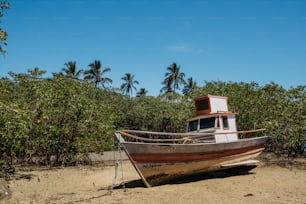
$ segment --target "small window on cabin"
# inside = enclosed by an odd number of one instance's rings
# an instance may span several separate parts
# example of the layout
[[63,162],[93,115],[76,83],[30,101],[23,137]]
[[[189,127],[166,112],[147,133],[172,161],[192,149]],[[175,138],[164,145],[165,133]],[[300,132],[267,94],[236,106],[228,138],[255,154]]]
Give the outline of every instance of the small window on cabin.
[[228,118],[227,116],[222,116],[223,128],[224,129],[229,129]]
[[220,128],[220,124],[219,117],[216,117],[216,123],[215,121],[216,125],[216,128],[220,129],[218,128]]
[[215,126],[215,117],[210,117],[212,118],[206,118],[200,119],[200,129],[214,128]]
[[198,130],[197,129],[198,124],[198,120],[193,120],[195,121],[189,121],[188,126],[188,130],[189,132],[194,131]]
[[197,109],[198,111],[207,110],[209,109],[209,100],[207,99],[205,100],[203,100],[197,101]]

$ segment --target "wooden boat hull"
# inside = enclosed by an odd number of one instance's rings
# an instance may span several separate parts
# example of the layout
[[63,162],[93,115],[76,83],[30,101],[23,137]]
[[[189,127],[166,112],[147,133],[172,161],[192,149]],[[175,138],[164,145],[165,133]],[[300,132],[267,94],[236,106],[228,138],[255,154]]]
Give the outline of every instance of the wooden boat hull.
[[117,132],[116,135],[127,155],[147,187],[155,186],[166,183],[171,180],[190,175],[238,166],[254,164],[258,160],[252,160],[256,157],[264,150],[264,144],[267,138],[266,136],[262,137],[247,139],[242,139],[234,142],[206,144],[207,143],[195,144],[182,144],[160,143],[150,143],[128,142],[125,141],[120,138],[120,133]]

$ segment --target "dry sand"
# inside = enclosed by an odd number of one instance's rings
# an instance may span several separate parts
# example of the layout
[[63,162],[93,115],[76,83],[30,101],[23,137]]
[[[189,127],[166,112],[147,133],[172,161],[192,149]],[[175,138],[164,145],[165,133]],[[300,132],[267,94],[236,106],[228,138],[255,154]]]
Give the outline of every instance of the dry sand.
[[[169,204],[174,203],[238,203],[299,203],[306,204],[306,163],[301,163],[302,166],[291,166],[283,167],[275,165],[262,164],[248,173],[238,173],[230,171],[206,174],[187,180],[182,183],[177,183],[164,185],[151,188],[145,188],[138,175],[129,161],[124,161],[122,166],[123,170],[123,181],[120,165],[117,172],[118,176],[114,190],[108,190],[112,185],[114,180],[115,170],[115,166],[86,166],[59,168],[44,170],[43,169],[31,171],[19,170],[12,179],[8,183],[11,194],[0,201],[0,203],[33,203],[113,203],[111,204],[120,203],[165,203]],[[126,184],[125,190],[120,184],[122,182]]]

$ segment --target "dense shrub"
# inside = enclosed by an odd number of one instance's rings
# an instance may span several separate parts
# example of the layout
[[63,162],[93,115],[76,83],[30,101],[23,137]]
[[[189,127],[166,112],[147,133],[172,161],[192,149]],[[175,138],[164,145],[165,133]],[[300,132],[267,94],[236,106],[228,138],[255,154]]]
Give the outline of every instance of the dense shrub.
[[193,113],[191,107],[192,103],[187,102],[183,98],[178,102],[170,102],[166,101],[161,98],[151,97],[139,97],[131,99],[125,101],[125,104],[120,111],[121,119],[118,123],[118,127],[121,127],[131,129],[147,130],[151,131],[172,132],[184,132],[186,129],[186,120],[191,117]]
[[50,164],[50,160],[51,156],[55,156],[54,165],[68,164],[75,162],[75,157],[90,152],[100,152],[112,149],[112,139],[115,128],[114,123],[117,117],[112,104],[101,100],[109,95],[106,91],[98,89],[87,83],[83,83],[75,80],[62,77],[58,77],[53,79],[42,79],[39,74],[16,74],[10,73],[14,80],[1,79],[1,91],[0,111],[1,115],[0,122],[0,127],[1,155],[1,164],[3,168],[16,158],[29,161],[34,157],[38,157],[43,158],[43,163]]

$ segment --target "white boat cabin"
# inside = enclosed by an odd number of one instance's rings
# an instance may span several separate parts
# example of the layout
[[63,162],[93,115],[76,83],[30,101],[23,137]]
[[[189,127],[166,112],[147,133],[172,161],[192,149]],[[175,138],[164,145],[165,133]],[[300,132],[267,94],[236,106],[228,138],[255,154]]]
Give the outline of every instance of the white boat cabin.
[[227,97],[216,96],[210,95],[199,97],[194,99],[196,114],[196,116],[188,120],[188,132],[202,132],[213,133],[211,136],[213,140],[210,142],[215,142],[217,143],[234,141],[238,140],[237,130],[236,123],[236,113],[228,111]]

